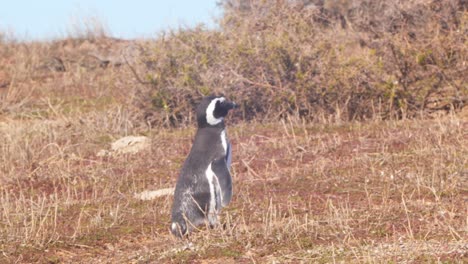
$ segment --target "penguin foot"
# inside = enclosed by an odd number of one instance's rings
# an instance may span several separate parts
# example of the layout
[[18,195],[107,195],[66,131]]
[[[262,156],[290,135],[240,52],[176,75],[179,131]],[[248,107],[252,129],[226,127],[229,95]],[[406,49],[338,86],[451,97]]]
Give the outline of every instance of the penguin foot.
[[180,238],[187,237],[188,235],[187,229],[185,225],[182,225],[176,222],[173,222],[171,225],[171,231],[173,235]]

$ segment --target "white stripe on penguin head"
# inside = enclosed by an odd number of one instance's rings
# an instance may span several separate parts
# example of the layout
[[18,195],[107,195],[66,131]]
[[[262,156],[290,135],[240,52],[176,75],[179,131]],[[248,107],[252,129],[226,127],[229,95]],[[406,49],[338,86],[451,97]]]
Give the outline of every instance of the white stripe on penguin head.
[[223,117],[217,118],[214,117],[214,112],[216,105],[217,102],[224,102],[226,99],[224,97],[220,97],[220,98],[213,99],[208,106],[206,112],[206,119],[208,124],[213,125],[213,126],[218,124],[223,121]]

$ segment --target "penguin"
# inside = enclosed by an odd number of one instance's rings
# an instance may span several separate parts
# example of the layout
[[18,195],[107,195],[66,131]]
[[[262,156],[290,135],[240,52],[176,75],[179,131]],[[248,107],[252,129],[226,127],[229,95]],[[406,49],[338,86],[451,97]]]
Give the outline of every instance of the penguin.
[[230,172],[231,156],[231,145],[227,137],[224,119],[227,115],[229,111],[238,107],[234,102],[230,102],[221,96],[207,96],[202,99],[196,110],[197,124],[198,128],[193,143],[191,150],[182,167],[178,177],[175,190],[171,216],[171,232],[178,237],[182,237],[186,235],[197,226],[208,223],[213,228],[218,222],[218,214],[222,207],[227,206],[231,200],[232,196],[232,180]]

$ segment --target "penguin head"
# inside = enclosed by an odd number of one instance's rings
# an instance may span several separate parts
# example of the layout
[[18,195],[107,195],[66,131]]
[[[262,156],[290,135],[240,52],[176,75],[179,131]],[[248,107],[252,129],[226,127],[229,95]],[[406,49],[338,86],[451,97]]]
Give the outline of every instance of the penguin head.
[[216,126],[223,123],[224,117],[228,114],[229,110],[233,109],[239,106],[233,102],[227,101],[224,97],[220,96],[208,96],[203,98],[196,110],[197,114],[198,127],[209,126]]

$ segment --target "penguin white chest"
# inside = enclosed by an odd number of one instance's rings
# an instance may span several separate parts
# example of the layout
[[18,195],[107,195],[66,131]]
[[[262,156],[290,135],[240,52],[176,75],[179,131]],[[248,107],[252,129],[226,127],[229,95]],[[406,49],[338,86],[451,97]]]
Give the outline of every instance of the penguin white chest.
[[213,171],[211,165],[211,163],[206,170],[205,175],[207,179],[209,185],[210,197],[208,212],[208,218],[210,222],[210,223],[214,223],[216,221],[217,207],[217,202],[221,197],[221,191],[217,176],[216,175]]
[[221,136],[221,143],[223,147],[225,154],[227,153],[227,145],[226,132],[224,129],[221,133],[220,138]]

